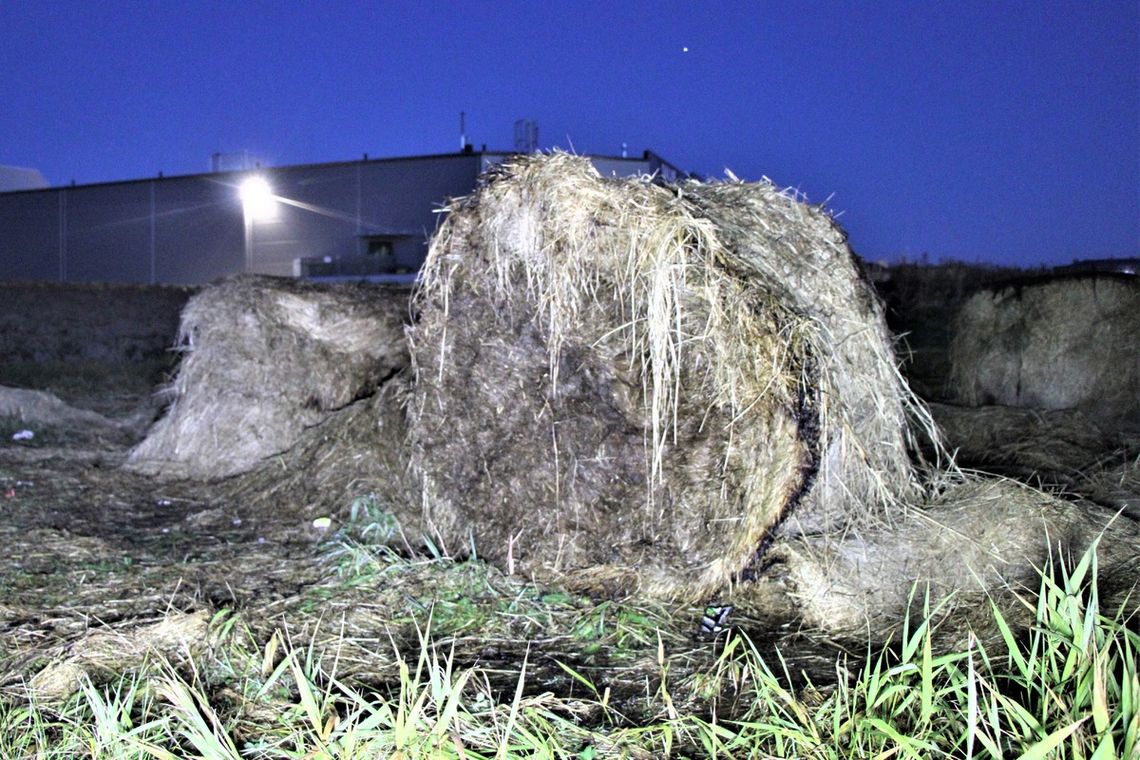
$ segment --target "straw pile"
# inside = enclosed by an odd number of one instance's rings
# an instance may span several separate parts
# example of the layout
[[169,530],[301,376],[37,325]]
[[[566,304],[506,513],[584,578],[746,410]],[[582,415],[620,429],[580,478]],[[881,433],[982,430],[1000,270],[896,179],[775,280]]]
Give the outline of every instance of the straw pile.
[[981,291],[965,302],[955,320],[950,353],[951,365],[949,387],[956,402],[974,406],[996,404],[1046,410],[1077,408],[1099,421],[1140,423],[1140,283],[1130,276],[1099,275],[1068,277],[1022,285],[1010,285]]
[[1122,461],[1104,465],[1088,472],[1078,485],[1080,493],[1093,501],[1120,512],[1140,523],[1140,456],[1133,452]]
[[329,415],[325,420],[303,432],[289,451],[262,462],[250,470],[227,481],[223,490],[236,504],[255,513],[271,512],[285,522],[291,513],[303,522],[319,516],[343,516],[354,499],[370,495],[384,511],[392,515],[415,543],[428,530],[421,524],[418,489],[408,471],[405,410],[409,382],[404,372],[385,381],[375,394]]
[[407,314],[406,293],[362,285],[319,286],[287,279],[242,276],[205,289],[190,300],[182,314],[178,348],[185,352],[175,381],[169,392],[172,400],[166,415],[153,426],[147,438],[130,453],[129,466],[138,471],[170,477],[220,478],[251,469],[265,458],[291,449],[305,430],[356,400],[371,395],[383,380],[409,364],[403,332]]
[[885,639],[898,629],[908,612],[917,619],[926,598],[944,621],[939,637],[962,646],[969,630],[984,638],[998,638],[989,603],[997,605],[1013,629],[1030,624],[1034,605],[1020,600],[1033,599],[1040,585],[1039,570],[1053,563],[1054,567],[1078,561],[1091,544],[1098,541],[1101,609],[1137,610],[1138,601],[1133,591],[1140,566],[1140,524],[1088,502],[1067,502],[1013,481],[954,477],[925,508],[912,510],[892,524],[882,524],[839,537],[815,537],[782,541],[767,554],[768,568],[763,578],[737,589],[734,600],[740,609],[769,609],[788,599],[795,599],[794,610],[807,626],[841,637]]
[[37,390],[0,386],[0,419],[19,423],[20,428],[29,427],[33,435],[49,428],[59,437],[78,438],[85,441],[96,440],[125,441],[129,436],[128,424],[111,419],[94,411],[70,406],[51,393]]
[[204,610],[192,613],[170,612],[158,622],[136,626],[129,631],[115,630],[97,630],[72,643],[68,648],[66,657],[44,667],[29,681],[29,691],[40,700],[48,701],[65,699],[83,686],[119,670],[139,667],[147,658],[160,657],[177,661],[201,654],[210,643],[210,612]]
[[[844,236],[825,213],[764,183],[658,184],[648,179],[603,180],[585,159],[559,155],[520,157],[491,171],[473,197],[454,202],[432,245],[410,308],[401,295],[370,287],[321,287],[265,278],[238,278],[203,291],[183,313],[184,357],[169,414],[133,454],[134,466],[167,474],[230,478],[222,491],[244,510],[273,509],[284,517],[343,516],[352,499],[369,494],[396,519],[409,546],[424,536],[452,556],[475,552],[503,569],[602,593],[642,593],[688,601],[723,599],[756,616],[787,613],[834,634],[886,635],[904,618],[916,582],[929,584],[934,596],[975,602],[977,589],[1005,599],[1020,584],[1031,587],[1050,546],[1080,553],[1113,514],[1096,505],[1070,504],[1013,483],[977,481],[924,469],[918,482],[908,430],[919,422],[941,457],[938,433],[897,372],[881,308],[858,275]],[[1101,569],[1122,588],[1136,578],[1140,528],[1122,518],[1104,533]],[[1101,428],[1088,426],[1063,444],[1073,460],[1091,450]],[[994,445],[1011,438],[994,422]],[[419,317],[404,340],[406,314]]]
[[805,530],[878,516],[917,492],[907,454],[906,415],[912,398],[896,371],[880,308],[857,274],[844,234],[825,213],[764,183],[682,184],[671,188],[644,179],[603,180],[583,158],[557,154],[519,158],[496,169],[473,197],[454,203],[430,250],[413,303],[421,321],[408,332],[416,375],[409,413],[413,465],[423,481],[424,520],[450,551],[468,547],[512,570],[561,577],[578,586],[700,598],[747,574],[776,527],[794,511]]
[[932,403],[929,408],[942,433],[947,448],[955,452],[955,461],[962,467],[981,470],[1030,482],[1055,486],[1071,487],[1080,480],[1085,472],[1112,456],[1114,452],[1126,446],[1126,438],[1105,430],[1081,412],[1075,410],[1039,411],[1000,406],[964,407]]

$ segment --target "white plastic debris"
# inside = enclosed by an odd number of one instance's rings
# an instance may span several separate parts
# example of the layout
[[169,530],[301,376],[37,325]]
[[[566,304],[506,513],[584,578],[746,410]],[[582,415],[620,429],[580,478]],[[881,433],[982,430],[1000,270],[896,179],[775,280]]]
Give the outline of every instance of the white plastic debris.
[[34,439],[34,432],[30,430],[24,429],[14,433],[11,437],[13,441],[28,441]]
[[331,518],[327,517],[320,517],[313,520],[312,524],[313,528],[320,530],[328,530],[331,526]]

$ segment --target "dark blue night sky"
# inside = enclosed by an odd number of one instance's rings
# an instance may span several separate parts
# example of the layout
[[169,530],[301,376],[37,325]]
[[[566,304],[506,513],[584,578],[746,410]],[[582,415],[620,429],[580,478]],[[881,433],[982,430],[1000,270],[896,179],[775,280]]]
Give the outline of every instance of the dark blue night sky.
[[741,177],[794,186],[839,214],[856,250],[868,258],[946,258],[1027,265],[1065,263],[1075,258],[1140,255],[1140,2],[746,2],[409,3],[365,2],[83,2],[8,0],[0,6],[0,164],[38,167],[54,185],[206,171],[212,153],[248,151],[274,165],[447,152],[459,149],[459,112],[465,110],[470,141],[493,150],[513,147],[512,124],[521,117],[538,121],[541,147],[610,154],[650,148],[684,169],[719,178],[727,167]]

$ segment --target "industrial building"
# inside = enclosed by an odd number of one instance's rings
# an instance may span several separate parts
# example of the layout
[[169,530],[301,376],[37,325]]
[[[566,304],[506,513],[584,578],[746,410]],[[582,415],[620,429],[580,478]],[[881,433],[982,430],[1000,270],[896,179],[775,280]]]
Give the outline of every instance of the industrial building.
[[[410,279],[426,255],[426,242],[438,224],[438,213],[448,199],[472,193],[480,174],[513,153],[466,149],[459,153],[414,157],[375,159],[279,167],[249,167],[241,170],[0,192],[0,280],[137,283],[196,285],[241,272],[320,278]],[[590,157],[602,175],[656,174],[669,181],[682,173],[650,150],[637,157]]]

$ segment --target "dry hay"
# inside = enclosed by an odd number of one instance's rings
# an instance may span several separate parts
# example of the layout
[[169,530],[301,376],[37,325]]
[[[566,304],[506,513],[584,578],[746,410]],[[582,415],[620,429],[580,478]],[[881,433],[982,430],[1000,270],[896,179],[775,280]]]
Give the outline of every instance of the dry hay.
[[94,411],[72,407],[53,394],[45,391],[0,386],[0,417],[12,417],[28,425],[89,427],[111,429],[119,428],[116,422]]
[[1078,409],[1105,423],[1140,423],[1140,286],[1134,277],[1101,275],[1058,278],[1050,281],[1007,286],[981,291],[965,302],[955,319],[951,347],[949,389],[957,402],[973,406],[996,404],[1045,410]]
[[123,629],[102,629],[84,637],[70,645],[63,657],[38,672],[29,682],[30,691],[39,700],[52,701],[64,699],[79,689],[85,682],[98,681],[117,675],[126,669],[139,667],[147,657],[162,657],[179,660],[200,653],[208,644],[209,611],[199,611],[192,613],[171,613],[154,623]]
[[513,570],[565,577],[575,585],[689,597],[703,597],[748,571],[770,533],[791,511],[814,528],[882,513],[918,493],[907,454],[906,413],[912,398],[897,372],[879,306],[857,273],[844,234],[825,213],[765,183],[663,185],[647,179],[603,180],[585,159],[557,154],[518,158],[492,171],[474,197],[454,203],[433,241],[414,302],[421,319],[409,333],[416,376],[409,414],[413,465],[423,479],[424,520],[452,552],[473,542],[479,554]]
[[947,448],[954,452],[957,463],[962,466],[1049,485],[1071,486],[1079,481],[1086,471],[1111,458],[1126,444],[1126,438],[1104,429],[1083,413],[1075,410],[1041,411],[1000,406],[964,407],[930,403],[929,408],[942,433]]
[[[1029,582],[1051,540],[1076,549],[1103,526],[1097,515],[1006,483],[965,483],[925,509],[903,509],[926,498],[909,460],[908,419],[932,425],[898,375],[879,305],[859,278],[843,235],[826,214],[763,183],[679,184],[602,179],[584,159],[559,155],[516,159],[492,171],[474,197],[456,202],[435,238],[412,306],[420,320],[409,332],[413,377],[403,376],[400,331],[407,306],[374,289],[331,290],[254,278],[214,287],[218,324],[241,322],[230,344],[209,352],[200,325],[177,386],[188,400],[201,393],[200,426],[209,431],[262,408],[296,425],[243,464],[246,473],[223,484],[230,499],[256,512],[342,515],[350,499],[370,493],[398,519],[410,544],[423,532],[452,556],[474,551],[504,569],[610,593],[642,592],[687,601],[726,597],[760,618],[782,610],[835,633],[886,632],[902,618],[914,581],[928,581],[947,594],[961,588],[1005,589]],[[1117,525],[1106,538],[1107,567],[1122,578],[1135,571],[1137,532]],[[359,317],[353,330],[327,329],[326,318],[347,313]],[[345,377],[348,366],[373,368]]]
[[130,466],[136,470],[164,476],[215,479],[246,471],[267,457],[290,450],[304,430],[322,421],[332,412],[374,392],[380,382],[409,363],[402,329],[407,317],[406,292],[358,284],[323,286],[279,278],[242,276],[206,288],[190,300],[182,314],[178,348],[186,352],[171,390],[172,402],[167,413],[130,455]]
[[1133,453],[1125,461],[1106,464],[1091,470],[1079,481],[1074,489],[1090,500],[1119,511],[1140,523],[1140,456]]
[[255,468],[224,483],[223,488],[228,497],[245,509],[258,513],[268,511],[279,517],[290,511],[298,512],[298,519],[307,520],[321,516],[341,516],[353,498],[369,496],[411,534],[411,540],[418,541],[425,528],[421,526],[418,493],[408,469],[405,411],[408,380],[402,373],[386,381],[374,395],[333,413],[325,420],[304,432],[290,451],[259,463]]
[[968,628],[981,637],[997,637],[988,601],[996,603],[1013,628],[1029,624],[1034,606],[1018,599],[1032,600],[1040,584],[1039,571],[1052,562],[1075,562],[1095,540],[1097,544],[1102,609],[1116,610],[1123,604],[1136,611],[1140,600],[1132,593],[1140,566],[1140,524],[1087,502],[1067,502],[1010,480],[959,479],[922,509],[913,509],[895,523],[872,526],[837,537],[813,537],[780,541],[766,556],[770,564],[762,580],[737,589],[733,598],[741,610],[769,608],[791,598],[805,625],[839,636],[866,637],[883,640],[896,631],[908,613],[919,615],[927,598],[942,619],[955,614],[943,627],[941,637],[962,645]]
[[931,414],[941,430],[946,447],[953,452],[956,463],[963,467],[994,473],[1085,499],[1113,510],[1121,510],[1133,520],[1140,520],[1140,440],[1132,433],[1094,422],[1084,413],[1074,410],[1040,412],[1035,410],[995,406],[972,408],[930,403]]
[[[74,407],[64,402],[52,393],[36,390],[0,386],[0,419],[7,419],[28,430],[42,439],[45,429],[50,430],[52,438],[85,442],[96,441],[123,442],[130,438],[134,420],[116,421],[94,411]],[[4,432],[9,435],[17,431],[8,431],[4,425]]]

